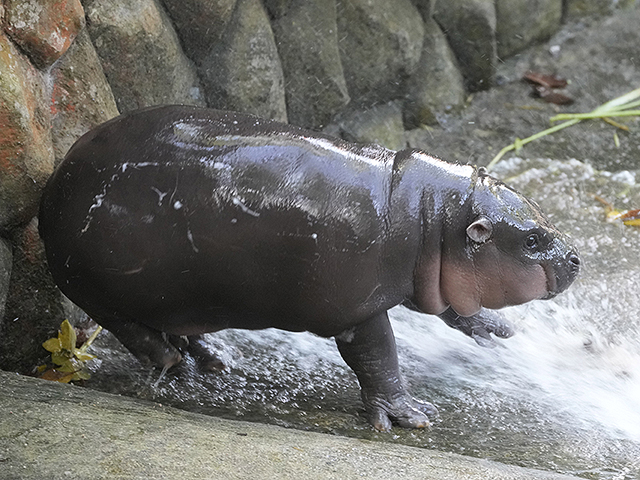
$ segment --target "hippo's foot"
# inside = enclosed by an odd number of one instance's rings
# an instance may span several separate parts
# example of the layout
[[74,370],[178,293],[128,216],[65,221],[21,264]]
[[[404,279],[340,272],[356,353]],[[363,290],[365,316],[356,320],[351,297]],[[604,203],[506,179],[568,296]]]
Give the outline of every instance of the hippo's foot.
[[405,393],[393,398],[386,398],[381,394],[368,395],[363,392],[363,399],[368,416],[369,421],[377,431],[390,431],[393,422],[404,428],[425,428],[430,426],[430,417],[435,417],[438,412],[436,407],[430,403],[420,401]]
[[[208,372],[223,371],[226,367],[222,360],[212,351],[202,335],[180,336],[163,334],[167,342],[183,353],[188,353],[195,361],[200,370]],[[163,367],[165,365],[157,365]]]
[[437,414],[436,408],[431,404],[413,399],[405,390],[399,370],[394,337],[386,311],[336,336],[336,343],[343,358],[357,375],[362,391],[362,397],[370,423],[379,431],[389,431],[393,421],[404,428],[424,428],[430,425],[428,416]]
[[152,365],[167,369],[181,362],[182,358],[179,348],[170,341],[170,337],[161,332],[134,321],[102,317],[93,317],[97,322],[116,336],[121,343],[144,365]]
[[449,326],[461,331],[475,340],[478,345],[490,348],[496,348],[496,344],[491,335],[492,334],[500,338],[508,338],[514,335],[514,331],[504,315],[496,311],[484,309],[472,316],[468,317],[464,317],[457,314],[452,308],[448,308],[445,312],[438,316]]
[[188,336],[188,345],[186,349],[195,360],[201,370],[208,372],[222,371],[226,369],[227,367],[224,363],[211,349],[211,348],[201,335]]

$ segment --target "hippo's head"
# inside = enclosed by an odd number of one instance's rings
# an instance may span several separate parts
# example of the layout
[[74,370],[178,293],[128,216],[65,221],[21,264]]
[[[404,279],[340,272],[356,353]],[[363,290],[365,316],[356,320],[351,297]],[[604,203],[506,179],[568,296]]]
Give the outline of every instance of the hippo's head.
[[491,177],[480,168],[473,191],[470,196],[471,210],[461,214],[467,220],[452,222],[458,225],[447,236],[454,248],[444,248],[441,260],[440,287],[443,300],[460,315],[469,316],[475,313],[482,307],[493,309],[525,303],[531,300],[552,298],[569,287],[579,272],[580,258],[576,249],[570,245],[566,237],[551,224],[537,205],[503,183]]

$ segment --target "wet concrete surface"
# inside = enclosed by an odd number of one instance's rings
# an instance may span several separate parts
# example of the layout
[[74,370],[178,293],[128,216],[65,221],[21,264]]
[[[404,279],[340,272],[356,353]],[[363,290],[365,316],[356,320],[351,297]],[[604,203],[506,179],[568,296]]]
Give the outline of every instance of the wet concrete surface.
[[301,431],[253,423],[226,420],[182,411],[152,403],[0,372],[0,410],[0,480],[119,479],[141,480],[182,478],[187,479],[299,479],[304,478],[343,479],[353,478],[386,479],[405,478],[431,480],[558,480],[575,478],[451,454],[409,447]]

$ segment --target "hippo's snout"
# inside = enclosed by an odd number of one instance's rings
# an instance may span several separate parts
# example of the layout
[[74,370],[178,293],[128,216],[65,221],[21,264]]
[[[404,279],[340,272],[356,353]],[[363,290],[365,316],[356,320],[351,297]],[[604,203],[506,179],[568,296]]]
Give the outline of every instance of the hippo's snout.
[[579,253],[574,249],[570,249],[554,267],[553,276],[555,280],[554,284],[550,285],[549,291],[548,295],[543,298],[545,299],[549,299],[554,297],[566,290],[578,276],[580,270],[581,260]]

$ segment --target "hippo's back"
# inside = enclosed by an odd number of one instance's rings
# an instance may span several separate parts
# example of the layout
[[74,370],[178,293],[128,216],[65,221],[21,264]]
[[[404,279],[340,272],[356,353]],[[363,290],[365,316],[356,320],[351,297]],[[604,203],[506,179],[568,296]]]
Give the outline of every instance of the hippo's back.
[[[235,326],[250,328],[272,327],[317,330],[313,325],[294,328],[302,315],[320,318],[352,316],[374,304],[381,242],[383,238],[394,152],[376,146],[357,147],[281,124],[243,115],[191,107],[155,107],[119,117],[82,136],[48,182],[41,205],[40,226],[52,275],[65,294],[91,314],[127,316],[168,332],[176,322],[194,322],[193,332]],[[245,312],[234,320],[228,312]]]

